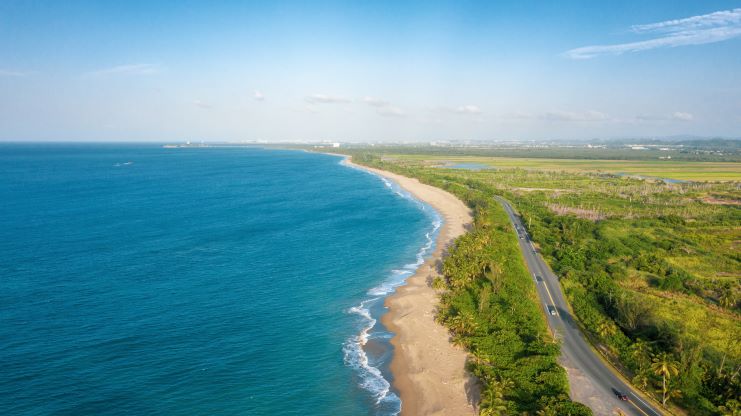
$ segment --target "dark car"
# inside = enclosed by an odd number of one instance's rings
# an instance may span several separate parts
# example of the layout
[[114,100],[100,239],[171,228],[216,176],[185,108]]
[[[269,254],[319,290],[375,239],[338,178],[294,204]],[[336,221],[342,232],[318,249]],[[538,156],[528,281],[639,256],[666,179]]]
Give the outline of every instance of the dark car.
[[627,401],[628,400],[628,396],[626,394],[619,392],[616,393],[617,398],[623,401]]

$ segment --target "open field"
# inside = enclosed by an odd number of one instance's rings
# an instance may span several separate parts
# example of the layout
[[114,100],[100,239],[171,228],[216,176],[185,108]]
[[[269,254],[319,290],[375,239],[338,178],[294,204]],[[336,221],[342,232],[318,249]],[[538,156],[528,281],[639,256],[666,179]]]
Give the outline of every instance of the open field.
[[575,172],[600,172],[604,173],[637,175],[649,177],[691,181],[741,181],[741,163],[729,162],[705,162],[662,160],[609,160],[522,158],[469,156],[407,155],[390,154],[385,157],[399,158],[408,160],[425,161],[430,164],[443,166],[461,163],[472,163],[484,165],[499,169],[517,168]]

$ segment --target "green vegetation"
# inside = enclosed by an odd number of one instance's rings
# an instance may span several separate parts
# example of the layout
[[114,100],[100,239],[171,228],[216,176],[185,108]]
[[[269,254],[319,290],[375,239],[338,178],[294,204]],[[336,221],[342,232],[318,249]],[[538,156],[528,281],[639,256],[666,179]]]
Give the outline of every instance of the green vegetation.
[[[596,141],[589,144],[584,142],[562,143],[542,142],[510,143],[472,142],[464,144],[460,143],[412,144],[375,144],[372,150],[377,153],[390,154],[416,155],[428,158],[454,157],[458,156],[471,157],[526,158],[593,160],[656,161],[664,160],[668,161],[741,162],[741,140],[733,139],[675,141],[661,140],[636,139],[625,141]],[[353,152],[366,150],[367,146],[362,145],[342,144]]]
[[[424,176],[425,181],[454,193],[468,203],[475,210],[475,221],[471,231],[458,239],[443,264],[443,278],[433,282],[434,287],[443,290],[436,318],[450,328],[454,342],[467,348],[472,354],[468,369],[484,383],[480,415],[531,414],[556,415],[591,415],[591,411],[583,405],[571,401],[568,396],[568,382],[564,369],[558,364],[559,346],[551,337],[540,309],[534,285],[525,265],[506,213],[500,205],[489,197],[493,191],[482,185],[480,189],[434,176]],[[377,159],[355,156],[356,161],[377,166]],[[385,170],[397,167],[380,164]]]
[[390,154],[386,157],[424,161],[433,166],[443,167],[453,165],[457,163],[475,163],[485,165],[497,169],[522,168],[535,170],[602,173],[642,176],[650,178],[664,178],[676,180],[697,181],[741,181],[741,170],[738,162],[705,162],[674,160],[616,160],[562,159],[525,157],[520,158],[504,157],[487,157],[440,155],[432,157],[428,155],[412,155]]
[[[491,197],[502,194],[521,212],[532,238],[559,277],[574,313],[597,348],[638,386],[666,405],[680,406],[697,415],[738,414],[741,391],[741,261],[741,185],[737,183],[668,183],[596,173],[513,168],[473,171],[440,167],[440,157],[405,156],[358,152],[353,155],[356,161],[411,176],[456,194],[476,210],[475,227],[458,241],[444,265],[445,281],[436,283],[444,289],[438,318],[450,328],[455,340],[472,351],[471,370],[484,381],[483,406],[493,414],[548,412],[556,408],[555,414],[583,414],[584,409],[568,401],[565,375],[556,362],[558,347],[549,337],[535,297],[534,286],[527,273],[505,213]],[[738,164],[729,167],[738,175]]]

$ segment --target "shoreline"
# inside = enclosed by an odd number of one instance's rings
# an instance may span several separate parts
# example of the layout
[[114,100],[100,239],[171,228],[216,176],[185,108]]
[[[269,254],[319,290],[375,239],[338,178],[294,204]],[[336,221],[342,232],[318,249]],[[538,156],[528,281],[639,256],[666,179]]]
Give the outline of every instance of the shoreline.
[[437,275],[438,266],[446,250],[454,240],[465,232],[472,219],[469,208],[455,196],[441,189],[421,183],[417,180],[390,172],[364,166],[353,163],[350,156],[334,154],[345,158],[344,162],[349,166],[367,171],[393,181],[416,198],[431,206],[443,220],[435,242],[434,251],[400,287],[385,299],[384,305],[389,309],[381,318],[382,324],[395,335],[390,341],[395,350],[390,367],[393,378],[393,385],[399,393],[402,403],[401,415],[474,415],[478,396],[478,383],[465,371],[466,351],[451,344],[448,329],[434,321],[437,293],[427,282]]

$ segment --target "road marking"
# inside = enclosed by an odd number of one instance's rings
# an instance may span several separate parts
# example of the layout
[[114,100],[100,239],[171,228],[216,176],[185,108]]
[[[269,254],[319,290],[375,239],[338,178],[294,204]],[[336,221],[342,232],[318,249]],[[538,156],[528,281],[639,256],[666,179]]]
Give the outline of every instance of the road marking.
[[[516,235],[517,233],[517,225],[522,226],[521,222],[519,221],[509,203],[501,197],[496,196],[495,198],[503,205],[511,221],[515,227]],[[532,248],[536,265],[537,266],[539,252],[538,254],[535,248],[534,243],[530,238],[520,242],[520,247],[523,252],[523,256],[529,269],[534,270],[534,267],[530,267],[527,256],[524,256],[524,248],[529,244]],[[555,302],[548,287],[547,282],[544,277],[542,283],[555,310],[558,317],[560,318],[560,314],[555,306]],[[649,409],[650,409],[652,414],[661,416],[663,414],[655,411],[653,406],[649,405],[634,393],[631,393],[636,397],[634,398]],[[651,416],[643,410],[628,397],[628,402],[642,414],[645,416]],[[554,337],[558,339],[560,334],[554,326],[552,329]],[[524,231],[524,227],[522,227],[525,236],[529,237],[527,233]],[[546,272],[543,276],[550,271],[546,265]],[[629,391],[632,387],[629,384]],[[537,278],[536,280],[536,290],[537,288]]]
[[[551,294],[546,281],[545,282],[545,278],[542,283],[547,293],[553,307],[556,313],[556,316],[560,318],[560,314],[557,308],[554,300]],[[516,220],[511,212],[508,212],[511,221],[514,227],[518,226]],[[531,239],[529,242],[534,252],[535,251],[536,249]],[[532,269],[534,277],[537,273],[534,267],[530,267],[528,263],[528,267]],[[537,259],[538,254],[534,253],[534,258],[537,263],[538,257]],[[550,313],[547,307],[546,312]],[[536,281],[537,284],[537,278]]]
[[556,316],[560,318],[560,314],[557,308],[556,307],[555,303],[548,288],[547,282],[546,282],[544,278],[543,284],[544,288],[545,288],[552,305],[553,305],[553,307],[556,312]]
[[648,416],[649,416],[649,414],[645,412],[639,407],[629,398],[628,401],[630,404],[640,411],[643,415]]

